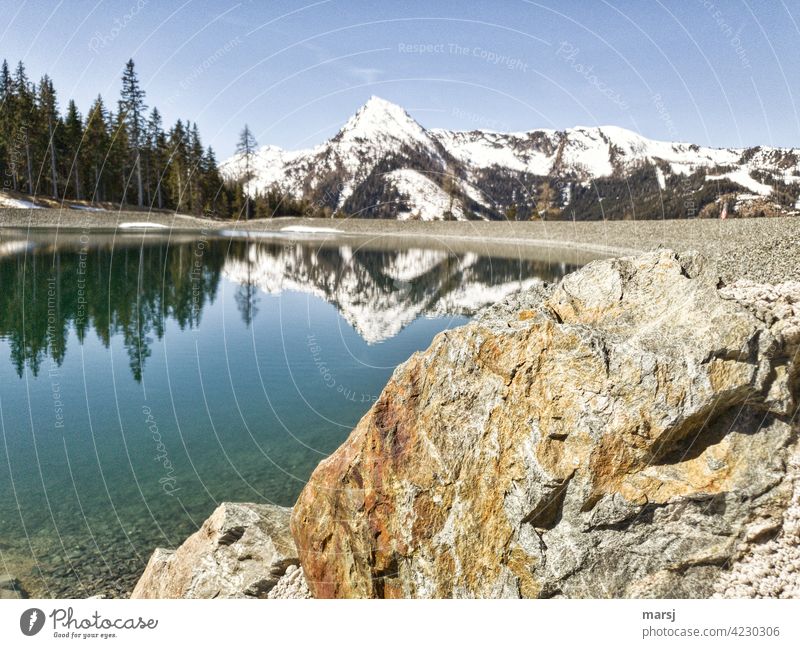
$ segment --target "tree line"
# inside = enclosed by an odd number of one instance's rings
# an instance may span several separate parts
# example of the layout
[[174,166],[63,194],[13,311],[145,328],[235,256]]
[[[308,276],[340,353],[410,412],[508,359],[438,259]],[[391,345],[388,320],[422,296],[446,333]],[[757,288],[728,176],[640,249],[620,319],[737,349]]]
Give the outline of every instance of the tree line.
[[[124,69],[120,96],[114,110],[99,94],[84,116],[72,99],[68,101],[66,111],[61,112],[53,81],[45,74],[38,83],[31,82],[21,61],[12,72],[6,60],[0,68],[0,189],[38,197],[169,210],[221,218],[249,218],[307,212],[307,206],[272,192],[262,195],[246,195],[244,185],[251,177],[223,180],[213,148],[204,146],[196,123],[179,119],[166,131],[159,110],[146,104],[146,94],[139,81],[133,60],[128,60]],[[248,170],[257,143],[246,126],[242,136],[246,140]]]

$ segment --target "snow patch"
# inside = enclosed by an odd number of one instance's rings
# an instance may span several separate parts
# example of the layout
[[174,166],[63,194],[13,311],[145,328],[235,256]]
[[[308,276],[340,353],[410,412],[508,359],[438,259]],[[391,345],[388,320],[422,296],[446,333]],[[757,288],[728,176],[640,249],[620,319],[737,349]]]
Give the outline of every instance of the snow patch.
[[168,226],[162,224],[150,222],[126,222],[119,225],[119,229],[168,229]]
[[326,233],[331,233],[338,234],[343,233],[342,230],[331,228],[322,227],[302,226],[296,225],[294,226],[289,226],[281,228],[280,232],[299,233],[307,233],[311,234]]
[[662,170],[659,166],[655,166],[655,172],[659,188],[662,190],[666,190],[666,180],[664,174]]
[[741,168],[730,172],[718,175],[707,175],[705,180],[718,180],[727,179],[736,183],[752,192],[761,196],[769,196],[772,192],[772,188],[759,182],[752,177],[747,168]]
[[42,207],[30,201],[12,198],[4,195],[0,195],[0,207],[30,209],[41,209]]

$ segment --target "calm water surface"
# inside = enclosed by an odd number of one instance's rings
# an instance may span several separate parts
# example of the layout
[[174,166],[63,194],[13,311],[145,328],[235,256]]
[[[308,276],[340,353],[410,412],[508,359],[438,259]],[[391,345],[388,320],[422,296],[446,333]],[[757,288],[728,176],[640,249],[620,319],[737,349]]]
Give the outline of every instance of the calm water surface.
[[123,595],[130,590],[155,546],[175,547],[201,524],[220,501],[231,500],[292,504],[316,464],[334,450],[375,400],[397,364],[428,345],[437,332],[464,324],[477,308],[539,281],[551,281],[577,266],[540,254],[537,261],[513,251],[502,255],[416,247],[388,250],[374,242],[211,239],[203,236],[108,235],[28,234],[0,234],[0,569],[19,578],[31,594],[39,596]]

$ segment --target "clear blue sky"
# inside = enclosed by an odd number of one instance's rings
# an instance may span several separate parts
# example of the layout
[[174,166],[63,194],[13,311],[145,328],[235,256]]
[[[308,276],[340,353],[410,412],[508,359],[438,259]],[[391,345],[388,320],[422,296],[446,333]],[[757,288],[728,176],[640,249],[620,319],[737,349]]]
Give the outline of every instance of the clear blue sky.
[[260,143],[292,148],[314,145],[331,135],[372,93],[402,105],[425,126],[467,129],[521,130],[609,124],[630,128],[652,138],[675,139],[716,146],[776,145],[800,147],[800,3],[796,0],[540,0],[402,0],[241,0],[64,0],[0,0],[0,57],[24,60],[33,79],[47,73],[54,77],[62,106],[73,96],[83,112],[98,93],[115,104],[124,61],[133,56],[151,105],[156,104],[170,123],[179,117],[197,121],[206,143],[213,145],[222,159],[231,153],[241,124],[249,122]]

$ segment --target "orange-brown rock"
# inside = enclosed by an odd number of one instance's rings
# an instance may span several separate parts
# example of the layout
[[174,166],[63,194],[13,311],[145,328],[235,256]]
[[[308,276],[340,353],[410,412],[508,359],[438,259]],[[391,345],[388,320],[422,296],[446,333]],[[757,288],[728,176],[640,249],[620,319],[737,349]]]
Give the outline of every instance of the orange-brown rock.
[[494,308],[465,327],[439,334],[428,349],[398,367],[379,399],[340,448],[318,466],[294,507],[291,526],[309,586],[315,597],[501,597],[706,596],[750,526],[780,519],[790,498],[784,465],[797,437],[790,421],[797,407],[798,379],[795,358],[800,336],[766,305],[754,310],[747,293],[723,292],[700,258],[663,250],[632,258],[594,262],[547,291],[527,294]]

